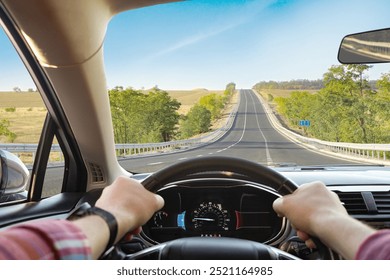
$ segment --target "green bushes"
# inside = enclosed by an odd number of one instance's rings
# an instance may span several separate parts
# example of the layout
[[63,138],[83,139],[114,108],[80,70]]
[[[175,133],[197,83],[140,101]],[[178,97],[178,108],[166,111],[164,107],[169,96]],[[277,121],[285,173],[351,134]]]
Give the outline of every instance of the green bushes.
[[126,89],[119,87],[109,90],[110,103],[112,115],[115,141],[117,143],[133,143],[164,142],[179,138],[188,138],[198,134],[204,133],[209,131],[212,121],[221,117],[222,112],[235,90],[235,84],[230,82],[221,96],[213,93],[200,98],[199,102],[194,105],[185,116],[179,116],[178,111],[181,104],[175,99],[171,98],[168,93],[157,88],[155,88],[146,94],[142,92],[130,88]]
[[205,107],[199,104],[195,104],[190,110],[186,116],[184,117],[180,127],[181,135],[182,138],[189,138],[195,135],[208,132],[211,124],[211,112]]
[[[388,143],[390,140],[390,120],[390,114],[388,109],[390,104],[390,74],[385,74],[377,82],[377,90],[372,88],[366,74],[370,66],[364,65],[341,65],[331,67],[328,72],[324,74],[324,87],[315,94],[311,94],[304,91],[296,91],[291,93],[290,97],[276,97],[274,100],[277,105],[278,112],[285,117],[290,127],[297,129],[301,129],[302,133],[309,136],[328,141],[339,142],[366,143]],[[298,120],[310,120],[312,124],[308,127],[299,127]]]
[[5,108],[5,111],[8,112],[15,112],[16,110],[16,108],[14,107],[8,107],[10,108]]

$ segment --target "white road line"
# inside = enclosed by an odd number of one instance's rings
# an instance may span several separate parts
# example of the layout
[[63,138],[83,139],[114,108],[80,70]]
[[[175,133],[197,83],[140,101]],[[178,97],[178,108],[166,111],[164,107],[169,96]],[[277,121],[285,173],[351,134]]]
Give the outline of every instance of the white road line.
[[[272,166],[274,164],[269,151],[267,139],[265,136],[265,135],[260,127],[259,120],[258,121],[258,116],[256,108],[256,106],[254,106],[255,114],[258,127],[261,134],[264,140],[265,146],[266,151],[267,165]],[[252,94],[251,97],[254,105],[255,103],[255,101]]]
[[163,162],[156,162],[152,163],[146,164],[150,166],[151,165],[156,165],[163,164]]
[[[240,143],[244,136],[247,122],[247,116],[246,111],[247,113],[248,102],[246,96],[245,99],[245,110],[244,121],[244,125],[240,139],[236,142],[225,148],[217,151],[215,153],[219,153],[227,150],[233,147],[239,143]],[[213,154],[214,153],[209,153],[209,154]]]
[[185,160],[188,158],[186,157],[182,158],[177,159],[180,161]]
[[247,120],[247,113],[246,115],[247,111],[248,103],[246,96],[245,98],[245,109],[244,122],[244,126],[242,132],[242,134],[239,140],[226,148],[222,150],[221,151],[225,150],[229,148],[231,148],[238,144],[239,143],[240,143],[244,136],[246,128]]

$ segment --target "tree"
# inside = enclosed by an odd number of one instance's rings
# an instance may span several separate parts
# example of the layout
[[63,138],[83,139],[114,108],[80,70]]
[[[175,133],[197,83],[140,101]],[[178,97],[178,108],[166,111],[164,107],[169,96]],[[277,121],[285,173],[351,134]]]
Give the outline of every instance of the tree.
[[343,111],[342,98],[337,95],[331,94],[325,91],[321,91],[313,95],[314,98],[311,105],[313,110],[311,126],[309,128],[309,133],[313,136],[320,139],[327,141],[337,142],[344,141],[343,134],[345,130],[344,124],[346,115],[345,109]]
[[227,104],[235,92],[236,90],[236,84],[232,82],[228,84],[227,83],[223,96],[223,101],[224,107]]
[[13,91],[17,92],[21,92],[21,89],[20,88],[16,86],[16,87],[13,88]]
[[208,109],[211,113],[211,117],[213,120],[218,119],[221,115],[222,109],[223,109],[225,105],[223,96],[218,95],[214,93],[208,95],[200,97],[199,104],[201,105]]
[[381,77],[376,83],[377,90],[376,99],[376,104],[378,115],[377,113],[376,120],[377,126],[375,126],[376,129],[375,134],[380,138],[382,143],[390,143],[390,135],[389,131],[390,123],[390,110],[388,109],[390,104],[390,73],[384,73]]
[[161,141],[168,141],[172,140],[175,135],[176,131],[176,127],[179,121],[179,115],[177,111],[180,107],[181,104],[175,99],[171,98],[167,92],[159,89],[156,87],[152,89],[146,97],[146,111],[148,112],[146,120],[147,123],[153,127],[153,131],[159,131],[159,135],[155,137],[159,137]]
[[321,79],[315,80],[300,79],[298,80],[282,81],[278,82],[274,81],[263,81],[256,84],[253,88],[259,91],[265,89],[271,90],[272,89],[276,89],[297,90],[309,90],[318,89],[316,90],[323,88],[323,82]]
[[376,90],[373,89],[374,83],[370,82],[366,74],[367,70],[372,66],[364,65],[355,65],[339,65],[330,67],[323,77],[323,88],[314,94],[302,92],[292,92],[289,97],[275,97],[274,101],[277,105],[277,109],[280,114],[285,117],[289,126],[293,128],[297,128],[296,122],[300,119],[307,119],[311,120],[311,126],[303,130],[307,135],[328,141],[341,142],[370,143],[389,143],[390,139],[390,133],[388,132],[390,127],[390,111],[388,110],[390,103],[390,73],[382,74],[382,76],[376,83]]
[[198,134],[208,132],[211,124],[211,112],[205,107],[199,104],[195,104],[190,110],[187,115],[184,119],[180,127],[181,137],[184,138],[188,138]]
[[332,95],[336,95],[340,97],[341,104],[333,104],[336,105],[341,105],[344,111],[343,115],[345,127],[345,135],[341,138],[350,140],[352,142],[367,143],[376,141],[371,129],[375,123],[375,111],[377,108],[375,105],[375,93],[371,88],[369,84],[368,78],[364,73],[371,67],[367,65],[356,65],[352,64],[348,65],[332,66],[327,73],[324,74],[324,89],[322,90],[325,94]]
[[382,74],[380,79],[376,82],[376,85],[379,91],[387,95],[390,95],[390,73],[385,73],[383,74]]
[[124,89],[121,87],[116,87],[109,91],[110,101],[114,130],[114,134],[116,143],[139,143],[154,142],[169,141],[174,138],[179,120],[179,115],[177,111],[181,104],[177,100],[170,97],[167,92],[155,88],[147,94],[135,90],[131,88]]
[[[289,98],[283,97],[279,97],[275,98],[275,103],[276,101],[278,107],[278,111],[287,118],[290,126],[297,128],[300,120],[311,120],[313,123],[314,113],[314,105],[316,97],[308,92],[306,91],[293,91]],[[307,128],[306,127],[302,128],[305,135],[307,132]]]

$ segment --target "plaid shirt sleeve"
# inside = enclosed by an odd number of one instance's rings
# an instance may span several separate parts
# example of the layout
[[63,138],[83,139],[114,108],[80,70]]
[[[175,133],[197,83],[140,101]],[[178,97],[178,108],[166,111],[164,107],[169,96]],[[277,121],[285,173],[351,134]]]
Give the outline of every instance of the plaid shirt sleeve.
[[10,260],[20,259],[24,260],[33,259],[91,259],[91,250],[86,237],[82,231],[70,221],[66,220],[41,220],[17,225],[0,232],[0,259],[6,259]]
[[360,246],[356,255],[356,259],[365,260],[390,260],[390,229],[382,229],[384,230],[379,230],[373,234],[368,237]]

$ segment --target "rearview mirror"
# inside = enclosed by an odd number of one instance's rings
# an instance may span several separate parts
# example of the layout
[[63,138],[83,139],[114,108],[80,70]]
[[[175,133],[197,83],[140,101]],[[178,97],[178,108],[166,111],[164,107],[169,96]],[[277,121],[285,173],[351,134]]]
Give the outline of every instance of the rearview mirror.
[[9,152],[4,150],[0,150],[0,202],[7,202],[17,200],[25,199],[27,196],[27,192],[26,190],[29,178],[29,172],[27,168],[19,158],[13,154]]
[[339,49],[338,58],[339,62],[346,64],[365,64],[390,62],[390,29],[383,29],[371,31],[348,35],[344,37],[342,41]]

